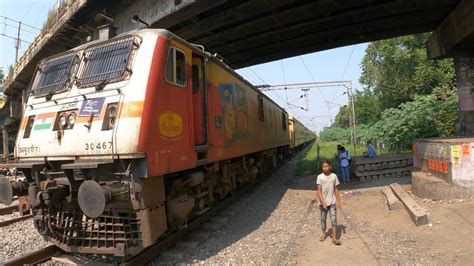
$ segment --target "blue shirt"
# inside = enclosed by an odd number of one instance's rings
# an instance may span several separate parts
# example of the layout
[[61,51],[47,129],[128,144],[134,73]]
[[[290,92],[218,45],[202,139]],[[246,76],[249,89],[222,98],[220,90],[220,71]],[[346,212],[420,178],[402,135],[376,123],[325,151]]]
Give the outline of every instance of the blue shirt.
[[368,156],[369,158],[373,158],[376,157],[376,151],[373,145],[372,144],[368,144]]
[[343,151],[345,152],[340,152],[340,166],[343,167],[348,167],[349,165],[349,161],[351,158],[348,152],[349,151]]

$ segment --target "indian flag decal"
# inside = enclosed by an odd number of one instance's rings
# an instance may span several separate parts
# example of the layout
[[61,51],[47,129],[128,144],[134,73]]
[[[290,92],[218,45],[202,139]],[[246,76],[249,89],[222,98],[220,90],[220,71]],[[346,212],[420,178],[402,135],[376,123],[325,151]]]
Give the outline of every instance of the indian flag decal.
[[39,114],[36,119],[35,121],[34,130],[43,130],[50,129],[54,121],[56,114],[57,113],[53,112],[51,113],[47,113]]

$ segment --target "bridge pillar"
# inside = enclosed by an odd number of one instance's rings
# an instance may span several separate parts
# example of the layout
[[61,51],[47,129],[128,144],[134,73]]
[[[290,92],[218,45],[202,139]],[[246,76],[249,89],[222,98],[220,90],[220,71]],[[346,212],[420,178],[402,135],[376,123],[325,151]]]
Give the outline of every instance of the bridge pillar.
[[7,125],[3,125],[2,128],[3,147],[3,157],[5,160],[5,162],[8,162],[9,154],[8,136],[8,127]]
[[456,75],[456,80],[458,93],[459,115],[459,122],[457,125],[457,131],[458,135],[465,136],[470,136],[474,135],[474,56],[472,55],[468,56],[463,54],[457,54],[454,56],[454,60]]
[[437,59],[453,57],[455,65],[459,104],[459,113],[460,119],[457,128],[457,134],[463,136],[474,135],[474,15],[474,1],[468,0],[462,0],[457,6],[444,20],[432,34],[426,42],[428,58]]

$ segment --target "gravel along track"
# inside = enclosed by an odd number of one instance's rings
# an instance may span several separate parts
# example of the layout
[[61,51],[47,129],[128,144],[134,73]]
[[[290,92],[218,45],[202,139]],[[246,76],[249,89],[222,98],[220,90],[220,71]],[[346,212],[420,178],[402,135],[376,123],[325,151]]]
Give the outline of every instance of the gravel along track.
[[42,248],[47,246],[49,244],[43,240],[42,236],[38,234],[37,230],[34,227],[32,219],[27,219],[29,220],[20,221],[4,227],[0,227],[0,262],[5,262],[17,257],[25,255]]
[[247,195],[240,199],[230,208],[230,212],[238,210],[233,217],[228,217],[229,210],[225,210],[217,216],[230,218],[220,230],[213,232],[207,240],[202,240],[192,247],[175,246],[151,262],[151,265],[173,265],[178,263],[191,264],[221,265],[234,264],[244,265],[255,264],[288,264],[289,253],[297,238],[309,233],[311,229],[308,225],[308,219],[316,219],[317,204],[307,197],[303,197],[294,189],[296,185],[295,178],[293,173],[297,163],[297,158],[288,162],[280,169],[272,175],[266,178],[263,182]]

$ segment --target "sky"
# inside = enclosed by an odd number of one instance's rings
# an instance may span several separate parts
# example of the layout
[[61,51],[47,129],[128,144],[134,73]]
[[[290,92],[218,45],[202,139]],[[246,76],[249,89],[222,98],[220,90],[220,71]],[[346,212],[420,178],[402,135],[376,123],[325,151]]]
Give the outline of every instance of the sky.
[[[361,74],[360,63],[364,54],[367,44],[360,44],[320,52],[307,54],[245,68],[236,71],[254,85],[268,84],[273,85],[348,80],[352,81],[352,86],[354,90],[362,88],[358,81]],[[18,30],[18,21],[22,22],[20,34],[21,43],[19,53],[19,58],[39,31],[46,19],[49,11],[55,4],[57,0],[0,0],[0,68],[7,72],[9,66],[15,62],[15,40],[6,36],[15,38]],[[305,100],[299,97],[304,93],[299,90],[276,91],[266,92],[268,96],[314,131],[319,132],[325,127],[330,125],[341,106],[346,105],[348,101],[347,95],[343,94],[347,88],[341,87],[332,87],[330,88],[311,89],[308,93],[309,106],[305,106]],[[309,111],[302,111],[300,107],[309,108]]]

